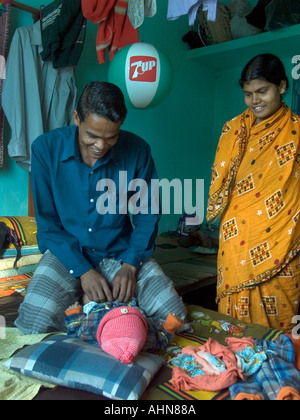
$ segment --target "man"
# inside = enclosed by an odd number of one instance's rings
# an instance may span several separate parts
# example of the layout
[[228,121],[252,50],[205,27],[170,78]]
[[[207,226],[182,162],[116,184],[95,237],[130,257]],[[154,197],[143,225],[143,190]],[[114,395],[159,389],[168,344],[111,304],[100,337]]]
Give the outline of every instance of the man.
[[[44,134],[36,139],[32,147],[32,190],[38,229],[37,237],[40,250],[44,254],[31,281],[23,303],[20,308],[16,326],[26,334],[65,330],[64,311],[85,293],[90,300],[97,302],[113,301],[126,302],[136,295],[138,304],[153,322],[165,321],[170,311],[183,319],[186,315],[186,310],[172,283],[153,260],[149,260],[154,250],[160,214],[151,203],[157,194],[151,189],[153,180],[158,180],[149,145],[135,134],[120,130],[127,113],[123,94],[117,86],[106,82],[91,82],[83,91],[74,114],[75,126],[61,128]],[[136,200],[133,186],[139,186],[140,194]],[[128,202],[135,206],[130,217],[128,210]]]

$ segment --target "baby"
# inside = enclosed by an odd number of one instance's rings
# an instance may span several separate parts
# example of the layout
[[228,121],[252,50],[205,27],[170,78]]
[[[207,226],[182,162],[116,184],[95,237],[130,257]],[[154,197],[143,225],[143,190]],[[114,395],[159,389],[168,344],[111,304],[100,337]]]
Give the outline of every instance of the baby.
[[65,321],[67,328],[67,334],[100,346],[102,350],[124,363],[128,364],[133,362],[134,358],[138,355],[140,351],[154,351],[165,347],[172,339],[177,330],[184,326],[184,322],[181,318],[174,314],[170,313],[165,321],[155,325],[151,321],[137,305],[136,299],[132,299],[129,303],[123,303],[116,301],[112,302],[98,303],[90,301],[85,294],[83,297],[83,307],[77,302],[65,311],[66,315]]

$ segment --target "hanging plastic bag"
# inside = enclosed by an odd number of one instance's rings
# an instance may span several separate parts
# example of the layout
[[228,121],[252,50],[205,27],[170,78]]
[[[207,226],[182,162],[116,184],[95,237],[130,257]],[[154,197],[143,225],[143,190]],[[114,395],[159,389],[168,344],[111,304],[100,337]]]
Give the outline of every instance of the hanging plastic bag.
[[300,0],[273,0],[265,7],[266,21],[266,25],[265,29],[269,31],[275,30],[281,28],[292,26],[300,23]]

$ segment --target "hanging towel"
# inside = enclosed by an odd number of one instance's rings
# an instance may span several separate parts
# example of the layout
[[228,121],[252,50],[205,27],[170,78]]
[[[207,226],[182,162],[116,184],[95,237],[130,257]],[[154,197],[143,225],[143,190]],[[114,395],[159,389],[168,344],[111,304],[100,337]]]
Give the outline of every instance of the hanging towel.
[[104,1],[100,0],[82,0],[82,9],[84,17],[94,23],[99,24],[96,40],[96,47],[99,63],[101,64],[105,62],[105,52],[108,48],[110,61],[112,60],[117,50],[118,50],[128,45],[139,41],[138,30],[133,28],[127,13],[128,9],[128,0],[108,0]]
[[47,131],[63,126],[72,124],[73,118],[73,110],[76,104],[76,96],[77,92],[73,67],[54,69],[51,61],[44,62],[41,58],[40,53],[42,49],[42,44],[40,22],[38,21],[34,25],[17,28],[12,39],[6,65],[6,78],[3,84],[2,106],[11,129],[11,138],[8,145],[8,154],[24,169],[30,172],[31,164],[31,144],[37,137]]
[[216,21],[217,0],[168,0],[168,4],[167,19],[172,20],[178,19],[181,15],[189,15],[189,25],[192,26],[194,25],[196,18],[198,9],[203,2],[203,7],[207,7],[208,13],[207,19],[210,21]]
[[144,16],[148,17],[152,17],[156,14],[157,10],[156,0],[129,0],[128,3],[128,16],[130,20],[133,27],[137,28],[143,24],[144,20]]

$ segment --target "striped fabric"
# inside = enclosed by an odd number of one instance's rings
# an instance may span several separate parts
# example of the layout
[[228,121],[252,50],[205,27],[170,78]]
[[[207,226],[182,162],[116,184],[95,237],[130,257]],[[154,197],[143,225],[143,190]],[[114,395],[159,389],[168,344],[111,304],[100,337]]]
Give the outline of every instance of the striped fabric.
[[[65,266],[49,251],[45,252],[28,287],[26,295],[19,311],[19,316],[16,321],[16,325],[24,334],[30,334],[57,331],[66,331],[64,320],[64,311],[71,305],[80,300],[82,292],[80,281],[72,276]],[[158,323],[165,320],[170,312],[174,313],[184,319],[187,311],[182,299],[177,293],[172,282],[163,272],[155,261],[149,259],[141,268],[138,275],[137,290],[137,296],[138,305],[144,312],[150,322]],[[104,259],[96,269],[111,283],[116,273],[121,267],[120,262],[113,259]]]
[[284,395],[290,395],[291,391],[299,401],[300,395],[300,373],[295,367],[295,352],[292,340],[286,334],[282,334],[274,341],[268,341],[259,339],[255,339],[255,344],[261,347],[263,351],[267,353],[267,359],[259,370],[245,381],[239,381],[229,388],[231,399],[245,399],[268,400],[273,400],[284,399]]
[[[37,244],[36,236],[37,230],[36,220],[34,217],[22,216],[0,216],[0,222],[6,223],[4,224],[14,230],[16,237],[17,235],[18,242],[20,246],[35,245]],[[14,248],[12,244],[11,248]]]
[[[21,256],[28,256],[40,254],[40,249],[39,251],[38,245],[32,245],[30,246],[23,246],[21,249]],[[17,255],[17,251],[16,249],[8,248],[1,254],[1,258],[3,259],[7,259],[18,256]]]
[[48,15],[44,13],[42,21],[42,30],[44,30],[54,23],[57,18],[61,15],[62,3],[58,3],[57,5]]

